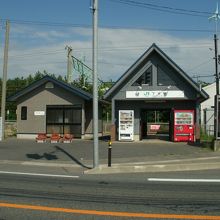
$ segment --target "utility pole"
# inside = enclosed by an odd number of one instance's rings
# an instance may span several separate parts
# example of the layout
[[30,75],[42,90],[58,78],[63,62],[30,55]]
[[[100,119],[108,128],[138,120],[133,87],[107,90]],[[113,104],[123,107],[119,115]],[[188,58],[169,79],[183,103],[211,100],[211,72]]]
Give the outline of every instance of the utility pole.
[[7,19],[6,23],[5,41],[4,54],[3,75],[2,82],[2,92],[1,109],[1,117],[2,121],[1,128],[2,128],[1,132],[1,140],[4,140],[5,136],[5,114],[6,98],[6,94],[7,76],[7,71],[8,57],[9,39],[9,34],[10,24],[8,20]]
[[218,45],[217,40],[218,42],[217,35],[218,34],[214,34],[214,38],[215,54],[215,58],[214,56],[215,62],[215,69],[216,85],[216,90],[215,103],[214,107],[215,105],[215,121],[214,126],[215,124],[214,128],[215,132],[215,140],[219,139],[218,138],[219,122],[219,80],[218,63]]
[[98,0],[93,0],[93,4],[91,8],[92,9],[93,17],[93,50],[92,54],[93,70],[93,139],[94,143],[93,162],[93,168],[95,168],[99,166],[99,159],[98,132],[98,107],[98,85],[97,80],[98,82],[97,71],[97,58],[98,50],[97,46],[98,42]]
[[214,34],[214,38],[215,52],[215,67],[216,75],[215,73],[216,77],[216,95],[219,95],[219,79],[218,64],[218,44],[217,40],[218,42],[217,36],[218,35]]
[[71,47],[70,46],[66,46],[65,49],[67,49],[67,82],[70,83],[72,82],[72,78],[73,66],[72,51],[73,51]]
[[215,61],[215,65],[216,87],[216,91],[214,107],[215,107],[214,116],[214,129],[215,141],[216,141],[214,145],[214,149],[217,149],[218,136],[219,124],[219,80],[218,63],[218,45],[217,41],[218,41],[217,37],[218,31],[218,21],[220,18],[219,10],[218,5],[218,1],[217,3],[216,10],[214,14],[210,17],[207,19],[212,20],[216,21],[215,22],[215,31],[214,38],[215,54],[215,58],[214,56]]

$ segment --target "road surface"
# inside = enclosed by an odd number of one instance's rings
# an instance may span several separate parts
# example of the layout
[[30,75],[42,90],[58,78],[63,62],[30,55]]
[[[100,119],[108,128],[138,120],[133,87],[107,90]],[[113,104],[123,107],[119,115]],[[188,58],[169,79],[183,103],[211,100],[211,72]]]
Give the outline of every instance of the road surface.
[[[46,219],[69,219],[132,219],[220,219],[220,185],[219,170],[214,171],[173,173],[159,174],[137,174],[89,176],[70,176],[66,177],[58,176],[36,176],[19,173],[0,173],[0,220],[16,220],[20,219],[24,220],[29,219],[39,220]],[[204,178],[209,181],[206,182],[198,181]],[[187,180],[189,181],[176,181],[176,179]],[[199,180],[191,183],[190,179]]]

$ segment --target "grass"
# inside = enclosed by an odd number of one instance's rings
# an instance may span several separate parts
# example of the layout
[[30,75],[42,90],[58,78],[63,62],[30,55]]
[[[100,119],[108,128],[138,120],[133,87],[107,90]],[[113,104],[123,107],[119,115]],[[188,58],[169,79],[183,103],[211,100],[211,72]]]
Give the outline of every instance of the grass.
[[201,141],[205,141],[210,142],[214,140],[214,136],[213,135],[209,135],[202,132],[201,131],[200,137]]

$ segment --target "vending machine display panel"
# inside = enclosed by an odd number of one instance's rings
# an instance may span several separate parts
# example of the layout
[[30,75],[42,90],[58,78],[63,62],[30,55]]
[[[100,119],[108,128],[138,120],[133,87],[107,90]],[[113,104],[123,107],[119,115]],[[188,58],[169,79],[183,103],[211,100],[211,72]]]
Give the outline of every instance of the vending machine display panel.
[[194,142],[195,140],[195,134],[194,115],[194,110],[174,110],[174,141],[179,142],[177,141],[190,142]]
[[134,122],[134,111],[132,110],[119,110],[119,140],[122,141],[133,141]]

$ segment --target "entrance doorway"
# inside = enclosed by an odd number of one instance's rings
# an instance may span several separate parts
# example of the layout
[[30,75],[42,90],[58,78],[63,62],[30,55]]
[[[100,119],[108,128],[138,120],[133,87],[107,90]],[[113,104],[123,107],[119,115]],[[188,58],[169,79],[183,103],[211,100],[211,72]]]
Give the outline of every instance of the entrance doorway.
[[170,119],[171,111],[169,110],[142,110],[141,115],[141,139],[153,139],[170,140],[170,130],[171,132],[170,125]]
[[47,106],[46,127],[46,132],[49,134],[57,133],[62,135],[65,134],[73,134],[75,138],[76,137],[81,137],[81,133],[82,133],[81,129],[82,119],[82,109],[81,105],[63,105],[65,106],[59,105],[61,106]]

